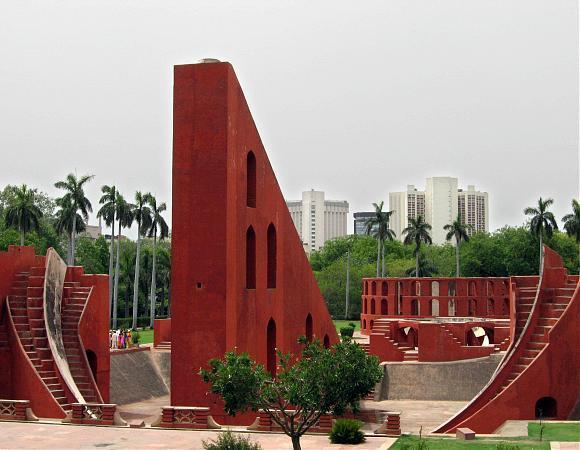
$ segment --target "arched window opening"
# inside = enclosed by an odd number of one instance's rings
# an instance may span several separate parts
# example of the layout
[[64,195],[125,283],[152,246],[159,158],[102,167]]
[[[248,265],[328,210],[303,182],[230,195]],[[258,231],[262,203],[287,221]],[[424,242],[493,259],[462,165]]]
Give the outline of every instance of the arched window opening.
[[381,315],[386,315],[388,314],[387,307],[387,301],[386,299],[382,299],[381,302]]
[[363,314],[367,314],[367,305],[368,299],[364,298],[366,299],[363,299]]
[[489,298],[487,302],[487,314],[488,316],[492,316],[495,315],[494,300],[491,298]]
[[255,208],[256,206],[256,159],[254,154],[251,150],[247,155],[247,205],[249,207]]
[[313,322],[311,314],[309,313],[306,319],[305,331],[305,335],[308,341],[312,343],[313,337]]
[[535,415],[536,419],[557,418],[557,401],[552,397],[542,397],[536,402],[535,407]]
[[474,281],[470,281],[468,285],[468,295],[471,296],[476,296],[476,285]]
[[86,355],[90,368],[92,375],[96,382],[97,378],[97,368],[98,370],[97,363],[97,357],[95,353],[91,350],[86,350]]
[[491,281],[487,281],[486,286],[486,295],[489,296],[493,296],[493,284]]
[[432,281],[431,286],[431,295],[435,296],[439,296],[440,294],[440,286],[438,281]]
[[476,301],[473,299],[469,299],[468,302],[468,316],[475,316],[476,314]]
[[450,281],[448,284],[448,295],[451,296],[455,296],[456,294],[456,282],[454,281]]
[[372,295],[376,295],[377,288],[376,287],[376,283],[377,282],[373,281],[371,287],[371,293]]
[[448,316],[455,316],[455,301],[454,299],[450,299],[448,302]]
[[421,286],[419,282],[418,281],[414,281],[413,284],[413,293],[412,295],[420,296],[421,294]]
[[256,289],[256,240],[255,233],[251,225],[247,230],[246,235],[246,289]]
[[277,266],[277,243],[276,230],[273,224],[270,224],[267,231],[267,288],[276,288]]
[[367,329],[367,326],[366,319],[363,320],[362,328],[365,330]]
[[430,302],[430,315],[434,317],[438,317],[439,315],[439,301],[436,299],[432,299]]
[[403,287],[402,282],[397,282],[397,313],[398,315],[402,315],[403,307],[402,305],[403,301],[402,302],[403,295],[402,291]]
[[502,314],[505,315],[509,315],[509,300],[508,298],[504,298],[503,303],[503,309]]
[[[487,337],[485,331],[482,327],[473,327],[468,329],[466,335],[466,346],[481,346],[485,344],[485,340]],[[489,340],[486,341],[489,343]]]
[[267,326],[267,370],[274,378],[276,374],[276,326],[275,321],[271,318]]
[[326,333],[323,340],[323,341],[324,348],[326,349],[330,348],[330,340],[328,335]]
[[371,320],[370,323],[370,329],[371,331],[374,327],[374,320]]
[[411,302],[411,315],[415,315],[415,316],[419,315],[420,312],[419,307],[419,303],[417,299],[413,299]]
[[381,295],[383,296],[387,296],[388,294],[388,283],[386,282],[382,282],[381,289]]
[[370,314],[375,314],[375,299],[373,299],[375,298],[371,299],[371,310]]

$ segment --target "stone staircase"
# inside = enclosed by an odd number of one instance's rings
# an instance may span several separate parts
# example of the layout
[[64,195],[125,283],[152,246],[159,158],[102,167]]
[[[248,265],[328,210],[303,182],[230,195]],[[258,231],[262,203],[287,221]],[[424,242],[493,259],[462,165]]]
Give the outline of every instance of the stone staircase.
[[7,298],[7,303],[10,310],[18,337],[29,359],[36,371],[55,399],[64,411],[70,411],[72,408],[67,398],[65,385],[58,374],[48,342],[44,319],[43,301],[44,277],[45,267],[32,267],[30,272],[23,272],[17,273],[9,294]]
[[378,333],[383,334],[385,339],[389,340],[395,348],[399,350],[403,355],[403,361],[418,361],[418,351],[413,347],[412,347],[398,343],[396,341],[391,335],[391,331],[388,319],[378,319],[374,322],[373,333]]
[[171,350],[171,342],[163,341],[162,340],[155,348],[158,350]]
[[79,339],[79,329],[78,329],[80,318],[90,293],[91,287],[81,287],[79,282],[65,282],[63,291],[62,318],[62,327],[63,339],[67,360],[73,378],[86,403],[102,403],[99,392],[93,388],[93,382],[91,373]]

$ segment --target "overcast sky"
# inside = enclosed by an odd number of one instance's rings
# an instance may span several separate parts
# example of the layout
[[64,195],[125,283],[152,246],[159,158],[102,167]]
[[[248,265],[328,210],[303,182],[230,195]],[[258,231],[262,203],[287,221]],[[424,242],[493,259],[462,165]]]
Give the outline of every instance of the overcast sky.
[[303,189],[325,190],[327,198],[350,201],[351,212],[369,209],[371,202],[388,198],[388,191],[404,190],[408,183],[423,188],[427,176],[457,176],[461,188],[471,184],[490,193],[490,229],[523,223],[522,210],[541,196],[554,198],[557,218],[569,212],[571,199],[578,196],[578,13],[576,0],[515,0],[245,1],[21,1],[1,1],[0,12],[0,184],[27,183],[55,196],[54,182],[72,171],[96,175],[87,192],[96,207],[101,185],[115,183],[128,198],[137,190],[150,191],[171,207],[172,66],[211,57],[232,62],[286,198],[299,198]]

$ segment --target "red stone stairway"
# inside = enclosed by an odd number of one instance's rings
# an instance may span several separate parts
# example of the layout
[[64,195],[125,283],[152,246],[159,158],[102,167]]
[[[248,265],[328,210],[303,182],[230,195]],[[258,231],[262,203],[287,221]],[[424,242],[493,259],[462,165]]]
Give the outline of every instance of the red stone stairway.
[[55,364],[48,342],[44,320],[43,301],[44,267],[33,267],[30,272],[21,272],[16,274],[7,302],[18,337],[30,361],[38,374],[56,401],[64,411],[70,411],[71,407],[66,394],[66,388],[56,369]]

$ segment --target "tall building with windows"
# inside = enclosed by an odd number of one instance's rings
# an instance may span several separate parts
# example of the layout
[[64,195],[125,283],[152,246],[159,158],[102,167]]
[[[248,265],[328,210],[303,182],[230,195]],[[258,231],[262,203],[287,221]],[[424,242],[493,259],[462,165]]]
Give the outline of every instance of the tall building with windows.
[[349,210],[349,205],[347,201],[326,200],[324,192],[311,190],[302,193],[302,200],[291,201],[287,201],[287,205],[296,228],[305,247],[309,252],[313,250],[319,250],[327,240],[347,235],[347,217]]
[[[367,233],[366,223],[368,219],[375,217],[376,213],[374,212],[353,212],[354,222],[354,235],[363,235]],[[376,229],[376,226],[372,227]]]
[[476,191],[474,185],[469,185],[467,190],[458,189],[458,178],[448,177],[431,177],[426,179],[426,186],[424,191],[420,191],[412,185],[408,185],[406,191],[389,193],[389,210],[394,211],[391,217],[390,225],[399,240],[405,239],[402,232],[409,224],[409,218],[415,218],[421,214],[432,227],[431,236],[434,244],[442,244],[446,242],[444,226],[452,222],[459,216],[463,223],[471,224],[473,228],[470,233],[489,230],[489,217],[488,194],[484,192]]

